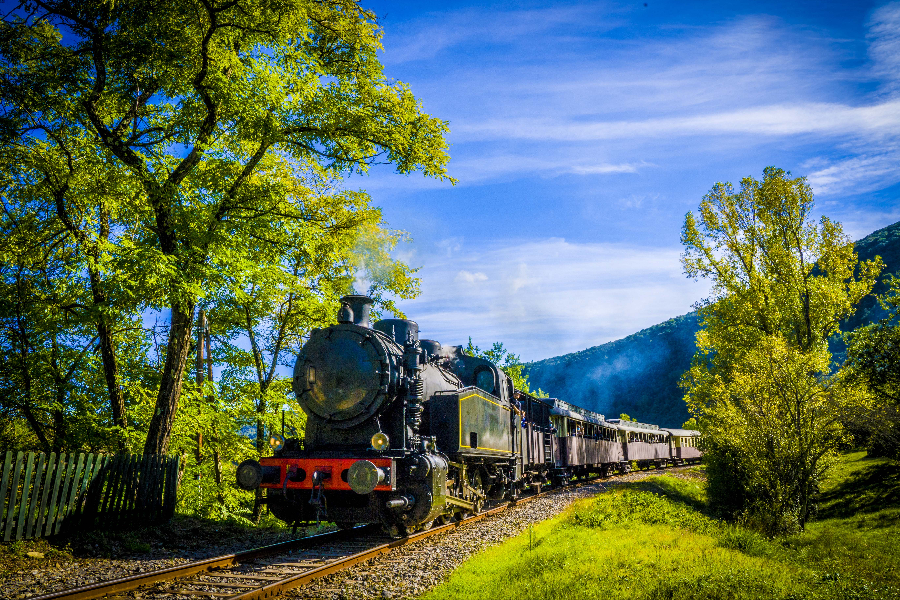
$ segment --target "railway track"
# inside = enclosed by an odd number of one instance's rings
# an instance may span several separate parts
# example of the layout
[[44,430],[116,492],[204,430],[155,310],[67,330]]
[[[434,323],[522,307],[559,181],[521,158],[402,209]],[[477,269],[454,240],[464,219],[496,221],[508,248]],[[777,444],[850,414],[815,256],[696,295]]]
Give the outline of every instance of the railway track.
[[[139,589],[140,597],[149,600],[177,597],[235,600],[259,600],[276,597],[280,593],[371,559],[395,549],[485,518],[514,506],[567,488],[555,488],[505,503],[462,520],[439,526],[398,539],[392,539],[383,534],[378,526],[371,525],[357,527],[351,530],[332,532],[279,543],[243,552],[206,559],[160,570],[31,597],[27,600],[90,600],[101,598],[125,600],[135,598],[129,593]],[[597,479],[575,482],[568,487],[581,485]]]

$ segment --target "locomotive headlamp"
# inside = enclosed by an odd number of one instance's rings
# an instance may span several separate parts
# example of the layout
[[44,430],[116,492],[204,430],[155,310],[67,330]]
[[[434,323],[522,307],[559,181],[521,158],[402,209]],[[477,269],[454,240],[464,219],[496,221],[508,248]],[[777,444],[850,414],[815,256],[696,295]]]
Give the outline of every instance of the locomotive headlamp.
[[348,471],[348,483],[352,490],[358,494],[369,494],[380,484],[385,480],[386,474],[383,470],[367,460],[359,460],[352,464]]
[[244,461],[237,467],[236,476],[238,486],[245,490],[250,491],[254,490],[259,487],[263,480],[263,469],[259,462],[249,459]]
[[268,442],[273,451],[277,451],[281,450],[284,446],[285,438],[279,434],[272,434],[269,438]]
[[389,447],[389,437],[382,432],[378,432],[372,436],[371,441],[371,445],[374,450],[379,451],[383,451]]

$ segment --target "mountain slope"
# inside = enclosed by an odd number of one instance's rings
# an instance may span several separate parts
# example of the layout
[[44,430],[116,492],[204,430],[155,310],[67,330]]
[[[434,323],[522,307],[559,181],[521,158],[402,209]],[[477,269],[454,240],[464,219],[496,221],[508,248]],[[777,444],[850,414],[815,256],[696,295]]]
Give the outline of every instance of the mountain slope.
[[[533,389],[542,389],[551,395],[602,413],[610,417],[618,417],[622,411],[641,421],[673,427],[680,426],[689,416],[677,384],[682,373],[688,368],[695,349],[694,336],[700,325],[695,311],[643,330],[624,338],[578,352],[527,364],[524,370]],[[883,276],[892,273],[900,275],[900,221],[871,234],[854,244],[860,260],[881,256],[885,263],[882,279],[875,287],[875,293],[883,293],[886,289]],[[848,331],[883,317],[885,313],[872,295],[861,301],[856,313],[842,324],[842,330]],[[843,352],[843,342],[836,340],[832,347],[839,361]]]

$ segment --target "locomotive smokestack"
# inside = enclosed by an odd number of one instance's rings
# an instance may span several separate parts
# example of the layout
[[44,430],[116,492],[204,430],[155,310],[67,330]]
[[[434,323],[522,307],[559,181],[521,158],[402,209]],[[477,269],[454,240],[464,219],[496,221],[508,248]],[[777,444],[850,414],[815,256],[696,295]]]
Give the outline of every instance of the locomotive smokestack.
[[338,315],[338,319],[339,323],[350,324],[350,323],[364,327],[370,328],[369,313],[373,300],[367,296],[359,295],[348,295],[339,299],[342,305]]

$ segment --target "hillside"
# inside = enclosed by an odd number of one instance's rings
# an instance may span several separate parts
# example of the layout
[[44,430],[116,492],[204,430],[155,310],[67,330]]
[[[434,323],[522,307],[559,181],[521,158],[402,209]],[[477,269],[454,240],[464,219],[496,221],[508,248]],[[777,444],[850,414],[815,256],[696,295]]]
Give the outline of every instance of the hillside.
[[[618,416],[622,411],[642,421],[668,426],[680,426],[689,416],[677,384],[682,373],[688,368],[695,349],[694,336],[699,327],[697,313],[691,312],[645,329],[625,338],[581,351],[527,364],[524,370],[533,389],[542,389],[550,394],[609,416]],[[900,275],[900,221],[870,234],[855,244],[860,261],[881,256],[886,266],[884,274],[892,273]],[[842,324],[842,330],[848,331],[883,317],[885,313],[872,295],[861,301],[856,314]],[[832,348],[838,360],[843,355],[843,343],[836,339]],[[875,288],[876,293],[883,293],[887,287],[882,281]]]

